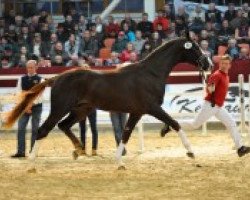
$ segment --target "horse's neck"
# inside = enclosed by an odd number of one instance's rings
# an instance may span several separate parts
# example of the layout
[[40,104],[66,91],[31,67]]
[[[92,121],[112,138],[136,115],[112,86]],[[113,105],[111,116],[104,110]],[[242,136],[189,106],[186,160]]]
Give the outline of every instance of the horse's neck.
[[174,53],[171,47],[167,52],[161,55],[157,54],[152,55],[152,56],[145,59],[144,62],[145,67],[146,65],[147,70],[154,74],[156,77],[166,79],[166,77],[168,77],[174,66],[178,64],[180,61],[180,51],[179,53],[176,49]]

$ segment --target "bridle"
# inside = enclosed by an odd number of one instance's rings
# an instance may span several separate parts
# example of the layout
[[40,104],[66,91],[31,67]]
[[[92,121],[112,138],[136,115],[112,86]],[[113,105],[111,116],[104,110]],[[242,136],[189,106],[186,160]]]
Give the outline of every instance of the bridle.
[[[207,83],[207,79],[205,75],[204,70],[205,67],[203,63],[204,59],[208,59],[208,58],[203,52],[202,54],[196,61],[199,68],[199,75],[201,82],[204,80],[206,84]],[[213,66],[210,67],[210,72],[212,72],[213,68]]]

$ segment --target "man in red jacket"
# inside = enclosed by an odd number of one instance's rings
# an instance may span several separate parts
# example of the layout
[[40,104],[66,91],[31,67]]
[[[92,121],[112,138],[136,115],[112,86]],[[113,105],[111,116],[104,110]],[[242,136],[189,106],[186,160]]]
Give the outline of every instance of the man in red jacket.
[[219,65],[219,69],[214,72],[209,78],[207,85],[207,94],[203,105],[200,112],[193,121],[189,122],[180,122],[181,127],[185,130],[193,130],[198,128],[206,121],[211,117],[214,116],[222,122],[230,133],[233,140],[237,149],[238,156],[241,157],[246,154],[250,153],[250,148],[243,145],[242,141],[235,122],[233,118],[229,114],[223,106],[228,91],[229,83],[229,79],[228,72],[231,67],[231,58],[228,54],[221,57]]
[[169,27],[169,20],[165,17],[164,16],[164,12],[161,10],[158,11],[158,17],[153,21],[153,25],[155,32],[157,29],[158,24],[161,24],[162,26],[163,31],[167,31]]

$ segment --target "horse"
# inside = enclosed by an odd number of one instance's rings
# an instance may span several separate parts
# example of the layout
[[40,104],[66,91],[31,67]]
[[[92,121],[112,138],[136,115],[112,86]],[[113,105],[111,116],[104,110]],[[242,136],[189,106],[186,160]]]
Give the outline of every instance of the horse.
[[78,139],[71,130],[72,126],[83,119],[95,108],[107,111],[111,111],[129,113],[129,117],[123,132],[122,140],[117,149],[116,156],[119,165],[123,164],[121,158],[122,152],[128,142],[132,132],[137,123],[144,114],[151,115],[169,126],[178,133],[189,155],[193,155],[190,149],[190,146],[186,137],[181,130],[180,124],[164,111],[161,107],[165,91],[165,86],[166,80],[174,66],[180,63],[189,63],[193,65],[198,66],[199,70],[206,71],[212,66],[212,62],[202,51],[197,43],[191,40],[189,36],[176,39],[164,43],[152,52],[144,59],[120,69],[111,71],[77,70],[73,70],[60,74],[34,86],[24,95],[22,100],[16,105],[5,120],[5,127],[11,126],[24,111],[43,91],[48,85],[52,86],[51,91],[51,108],[49,116],[39,128],[35,144],[30,155],[30,159],[35,160],[40,143],[57,124],[60,130],[62,130],[71,141],[75,148],[73,154],[75,158],[82,154],[82,146]]

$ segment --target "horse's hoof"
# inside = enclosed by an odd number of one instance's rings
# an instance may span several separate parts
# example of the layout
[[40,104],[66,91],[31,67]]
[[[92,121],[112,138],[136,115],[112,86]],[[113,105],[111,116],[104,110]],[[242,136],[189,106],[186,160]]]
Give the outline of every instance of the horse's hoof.
[[171,131],[170,127],[167,125],[165,125],[161,130],[160,135],[161,137],[165,137],[165,135]]
[[79,155],[78,156],[77,150],[75,150],[72,152],[72,156],[74,160],[77,160]]
[[123,165],[122,165],[118,167],[118,170],[126,170],[126,167]]
[[194,159],[195,157],[195,156],[193,152],[187,152],[186,155],[190,158]]

